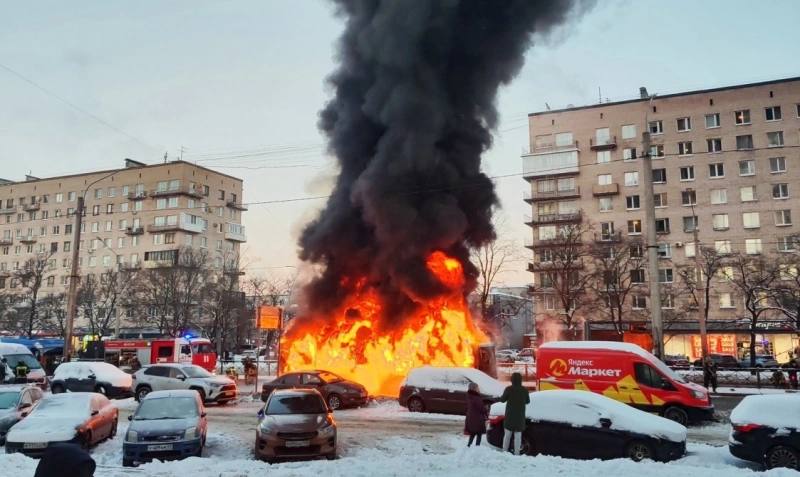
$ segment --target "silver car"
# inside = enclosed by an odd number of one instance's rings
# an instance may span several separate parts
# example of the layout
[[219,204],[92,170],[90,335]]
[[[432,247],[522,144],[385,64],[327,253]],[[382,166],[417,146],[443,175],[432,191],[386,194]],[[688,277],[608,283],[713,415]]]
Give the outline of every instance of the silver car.
[[214,402],[223,405],[238,398],[238,389],[236,383],[229,378],[212,374],[199,366],[189,364],[171,363],[165,363],[146,366],[139,370],[132,376],[135,399],[140,401],[151,392],[156,391],[185,390],[196,390],[203,402]]

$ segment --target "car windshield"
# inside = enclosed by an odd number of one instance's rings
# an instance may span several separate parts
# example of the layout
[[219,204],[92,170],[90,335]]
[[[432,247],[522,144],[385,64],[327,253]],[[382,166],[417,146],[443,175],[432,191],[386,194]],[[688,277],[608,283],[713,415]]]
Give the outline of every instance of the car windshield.
[[320,378],[327,383],[331,383],[336,382],[343,381],[343,378],[333,373],[327,372],[320,372],[319,375]]
[[23,362],[31,369],[41,369],[41,364],[30,354],[7,354],[3,356],[6,358],[8,366],[13,369],[16,367],[19,362]]
[[146,399],[142,401],[134,416],[134,420],[182,419],[195,417],[199,416],[196,399],[191,397],[170,397],[168,398],[156,398]]
[[273,396],[270,400],[266,412],[267,415],[311,414],[320,414],[328,412],[320,396],[313,394],[296,395]]
[[212,377],[213,375],[204,369],[198,366],[188,366],[181,368],[182,370],[188,377],[193,378],[203,378]]
[[78,396],[66,394],[55,395],[42,399],[36,407],[34,414],[40,417],[49,417],[49,416],[61,418],[67,416],[84,415],[88,414],[89,406],[89,399],[85,396]]
[[19,399],[20,393],[17,391],[13,391],[9,392],[0,392],[0,409],[10,409],[16,407]]

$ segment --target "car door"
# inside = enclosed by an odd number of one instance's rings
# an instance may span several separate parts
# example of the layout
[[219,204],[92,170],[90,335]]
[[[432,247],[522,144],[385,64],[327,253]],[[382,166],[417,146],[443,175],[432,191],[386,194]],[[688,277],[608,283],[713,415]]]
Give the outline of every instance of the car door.
[[146,378],[145,383],[150,386],[152,391],[168,390],[168,379],[169,371],[166,366],[153,365],[146,369],[143,374],[148,377]]
[[420,394],[428,411],[443,412],[448,412],[449,407],[448,402],[450,398],[450,393],[448,388],[449,384],[447,373],[444,369],[440,369],[437,376],[431,376],[424,386],[420,388]]
[[96,382],[96,376],[93,371],[88,365],[79,363],[76,367],[76,371],[74,377],[70,378],[72,385],[67,384],[67,389],[74,392],[91,392],[94,390]]
[[301,382],[304,387],[308,387],[316,389],[322,394],[323,398],[327,400],[327,397],[329,390],[326,385],[326,384],[317,374],[313,373],[303,373],[301,377]]
[[90,415],[87,424],[87,428],[91,431],[92,441],[90,445],[101,440],[108,434],[108,427],[104,420],[101,410],[102,406],[98,397],[93,395],[90,400]]
[[447,370],[447,392],[444,396],[444,404],[447,408],[449,412],[466,414],[467,400],[467,393],[468,387],[471,381],[458,370]]
[[553,450],[554,455],[572,458],[587,458],[604,457],[611,454],[610,443],[606,441],[609,431],[602,427],[601,420],[606,417],[603,412],[586,402],[576,400],[565,403],[563,411],[563,415],[568,422],[559,424],[557,432],[558,438]]
[[191,384],[188,379],[185,373],[180,369],[176,367],[168,367],[168,376],[165,378],[161,378],[166,380],[167,384],[171,390],[178,389],[189,389]]

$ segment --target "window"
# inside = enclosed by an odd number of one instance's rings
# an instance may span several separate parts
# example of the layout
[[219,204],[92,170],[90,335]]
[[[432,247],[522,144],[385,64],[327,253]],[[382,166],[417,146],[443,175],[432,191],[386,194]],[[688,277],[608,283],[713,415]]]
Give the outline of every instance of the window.
[[636,132],[636,125],[623,125],[622,128],[622,138],[625,139],[632,139],[636,138],[637,133]]
[[705,126],[707,129],[712,128],[716,128],[720,127],[720,113],[714,113],[710,114],[705,114]]
[[785,236],[779,238],[778,243],[778,251],[783,252],[790,252],[795,250],[795,244],[796,238],[792,236]]
[[648,123],[649,131],[652,134],[662,134],[663,132],[663,124],[661,120],[657,120],[655,121],[651,121]]
[[755,160],[743,160],[739,162],[739,176],[750,176],[755,175],[756,171],[755,170]]
[[630,257],[635,258],[642,258],[643,256],[643,248],[641,244],[634,244],[629,247],[629,253]]
[[760,228],[760,216],[759,212],[746,212],[742,214],[743,227],[747,229],[756,228]]
[[109,267],[111,264],[111,256],[108,255],[104,255],[102,261],[103,267]]
[[156,209],[166,209],[167,207],[167,199],[165,198],[161,198],[156,200]]
[[772,197],[775,199],[787,199],[789,196],[788,183],[780,183],[772,185]]
[[[538,228],[539,240],[552,240],[556,239],[557,235],[557,231],[555,226],[549,225],[551,226],[541,226]],[[201,243],[205,242],[201,237]],[[205,245],[202,246],[205,247]]]
[[762,253],[762,243],[760,238],[745,239],[745,246],[746,254],[753,255],[757,255]]
[[641,220],[627,220],[628,235],[640,235],[642,232],[642,227]]
[[55,202],[58,203],[62,203],[63,201],[63,193],[56,193],[55,196]]
[[707,151],[710,153],[717,153],[722,152],[722,142],[721,138],[711,138],[707,140]]
[[736,137],[736,150],[746,150],[753,149],[753,142],[752,135],[740,135]]
[[713,163],[709,165],[709,178],[724,178],[725,174],[724,173],[724,163]]
[[177,208],[178,206],[178,198],[176,197],[171,197],[167,199],[167,207],[170,208]]
[[[555,143],[557,147],[562,147],[569,146],[574,144],[572,132],[565,132],[563,133],[559,133],[555,134]],[[207,191],[206,194],[207,196]]]
[[626,161],[631,161],[637,159],[636,148],[624,148],[623,151],[623,160]]
[[788,226],[792,224],[791,214],[791,210],[779,210],[774,212],[775,218],[775,226]]
[[635,171],[631,172],[626,172],[624,173],[624,177],[625,185],[628,186],[638,186],[639,184],[639,180],[638,171]]
[[689,155],[693,154],[692,146],[692,142],[690,141],[684,141],[678,143],[678,149],[679,155]]
[[113,204],[107,204],[106,209],[106,213],[108,214],[112,214],[113,212]]
[[610,185],[612,182],[612,175],[610,174],[601,174],[599,175],[598,176],[598,185]]
[[670,233],[670,223],[669,218],[655,219],[656,233],[663,234]]
[[730,254],[732,249],[731,248],[731,244],[730,240],[717,240],[714,242],[714,246],[717,253],[724,254]]
[[728,308],[734,308],[732,301],[731,293],[727,292],[721,292],[718,294],[719,298],[719,308],[723,309]]
[[796,115],[799,119],[800,117],[800,103],[796,104]]
[[694,242],[688,242],[684,244],[684,253],[686,258],[691,258],[695,256],[696,252],[696,246]]
[[757,201],[756,190],[756,186],[745,186],[740,188],[740,198],[742,202]]
[[671,244],[667,243],[660,243],[662,244],[658,244],[657,254],[659,258],[671,258]]
[[610,132],[609,128],[597,128],[595,137],[597,145],[604,145],[610,143]]
[[669,268],[664,269],[658,269],[658,279],[659,283],[672,283],[674,278],[673,273],[673,269]]
[[598,201],[599,211],[604,212],[613,210],[612,199],[611,197],[602,197],[598,199]]
[[92,209],[92,215],[96,216],[100,214],[100,206],[98,205],[94,205]]
[[765,117],[766,121],[776,121],[782,119],[781,108],[780,106],[773,106],[765,108]]
[[609,163],[611,160],[611,151],[606,150],[604,151],[597,151],[597,154],[596,161],[598,164],[605,163]]
[[175,233],[166,233],[164,236],[164,243],[167,244],[174,244],[175,242]]
[[711,204],[713,205],[728,204],[728,189],[711,189]]
[[669,293],[668,293],[661,296],[661,304],[662,308],[667,309],[673,309],[674,307],[674,295]]
[[677,128],[678,132],[683,132],[692,130],[691,129],[691,118],[687,117],[682,117],[684,118],[678,118],[677,121]]
[[714,230],[718,231],[725,230],[729,230],[729,218],[728,214],[712,214],[712,226]]
[[543,296],[544,300],[544,306],[546,310],[555,310],[556,308],[556,300],[557,302],[555,295],[545,295]]
[[785,157],[770,157],[769,159],[770,167],[770,171],[772,174],[786,172],[786,164]]
[[89,257],[89,267],[96,267],[97,261],[97,257],[93,255]]
[[654,207],[659,208],[667,207],[668,203],[667,202],[667,195],[666,191],[661,193],[655,193],[654,196]]
[[698,222],[697,216],[685,216],[682,218],[683,222],[683,228],[684,232],[693,232],[697,226]]
[[638,195],[634,195],[632,196],[627,196],[626,199],[626,209],[629,210],[636,210],[640,208],[640,196]]
[[681,192],[682,201],[682,205],[689,206],[696,205],[697,202],[696,197],[696,191],[692,190],[685,190]]
[[653,158],[663,158],[664,156],[664,146],[662,145],[653,145],[650,149],[650,157]]
[[782,131],[778,131],[774,132],[767,132],[767,137],[768,147],[780,147],[784,146],[784,140]]
[[694,168],[693,166],[686,166],[680,168],[680,180],[683,181],[692,181],[695,179]]
[[91,225],[91,230],[94,234],[95,233],[99,232],[99,223],[97,222],[93,222]]
[[153,234],[153,245],[160,245],[164,244],[164,234]]
[[634,269],[630,271],[631,282],[634,283],[644,283],[645,279],[644,275],[644,269]]
[[99,188],[94,190],[94,198],[97,199],[101,199],[103,196],[103,189],[99,189]]
[[[645,309],[647,305],[647,301],[645,296],[639,295],[632,295],[632,309]],[[644,283],[644,280],[637,282],[633,282],[635,283]],[[637,270],[641,272],[641,270]]]
[[735,111],[735,125],[745,125],[751,123],[750,118],[750,113],[749,108],[744,110]]
[[601,239],[606,241],[612,239],[614,235],[614,222],[600,222],[601,230]]
[[667,181],[666,173],[666,169],[662,168],[658,169],[653,169],[652,172],[652,178],[654,183],[666,183]]

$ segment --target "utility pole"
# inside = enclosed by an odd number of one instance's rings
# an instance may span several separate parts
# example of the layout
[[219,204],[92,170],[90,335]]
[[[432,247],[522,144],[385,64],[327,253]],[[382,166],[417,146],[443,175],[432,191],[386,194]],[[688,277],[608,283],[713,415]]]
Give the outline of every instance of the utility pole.
[[658,249],[656,229],[652,166],[650,150],[650,140],[649,123],[645,121],[645,130],[642,135],[643,161],[645,213],[649,284],[650,295],[651,324],[654,353],[660,360],[664,358],[663,345],[663,330],[660,289],[658,278]]
[[[694,207],[694,201],[691,206],[693,221],[693,239],[695,251],[694,257],[695,269],[695,292],[698,293],[698,310],[699,316],[698,320],[701,343],[701,356],[704,361],[708,354],[707,326],[706,317],[706,310],[704,280],[702,273],[699,258],[701,251],[698,234],[698,222]],[[700,278],[698,281],[697,274],[700,270]],[[686,190],[695,192],[691,188]]]
[[64,343],[62,361],[66,362],[71,360],[73,332],[73,327],[77,312],[77,289],[80,278],[78,264],[79,260],[80,242],[83,212],[84,214],[84,197],[82,195],[77,197],[77,206],[75,216],[73,235],[71,268],[69,284],[67,317]]

